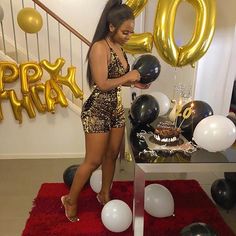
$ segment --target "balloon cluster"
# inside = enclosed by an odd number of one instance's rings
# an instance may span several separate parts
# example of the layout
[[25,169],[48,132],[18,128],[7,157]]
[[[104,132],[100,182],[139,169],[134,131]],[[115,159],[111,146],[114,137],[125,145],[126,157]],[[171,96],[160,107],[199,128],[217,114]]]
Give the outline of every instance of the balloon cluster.
[[[22,123],[22,109],[26,110],[30,118],[34,118],[36,115],[34,107],[41,113],[50,112],[55,113],[55,104],[59,104],[63,107],[67,107],[68,103],[66,98],[62,90],[62,85],[68,86],[76,98],[82,99],[83,93],[76,83],[75,74],[76,68],[72,66],[68,68],[67,75],[63,76],[59,74],[66,61],[62,58],[58,58],[55,63],[51,63],[47,60],[43,60],[39,63],[33,62],[27,62],[19,65],[19,67],[16,63],[1,61],[0,64],[0,101],[5,100],[10,100],[15,119]],[[21,91],[22,95],[23,95],[21,100],[18,98],[14,89],[5,89],[5,83],[12,83],[19,79],[20,77]],[[43,75],[43,69],[47,71],[51,78],[44,83],[40,82]],[[3,120],[3,115],[0,103],[0,120]],[[44,93],[44,102],[41,98],[40,93]]]
[[[154,26],[154,30],[153,34],[148,32],[132,35],[130,39],[124,47],[126,51],[132,54],[139,54],[152,51],[153,43],[154,42],[157,50],[162,59],[169,64],[177,67],[181,67],[188,64],[192,65],[204,55],[208,49],[211,43],[214,34],[216,17],[216,4],[214,0],[201,0],[197,1],[193,0],[188,0],[188,1],[196,11],[196,18],[195,25],[192,36],[186,45],[178,46],[174,38],[174,32],[177,10],[182,1],[180,0],[159,0],[157,5]],[[126,4],[132,8],[135,16],[137,16],[145,7],[148,1],[146,0],[138,1],[140,0],[127,0]]]
[[170,105],[170,101],[168,97],[164,94],[160,92],[153,92],[151,93],[138,96],[133,102],[130,109],[130,115],[129,117],[133,127],[131,129],[130,135],[130,139],[131,145],[134,150],[141,151],[148,148],[148,147],[144,139],[137,134],[141,132],[141,131],[152,132],[154,131],[154,129],[151,125],[152,122],[156,120],[156,119],[160,114],[160,116],[164,115],[169,111]]

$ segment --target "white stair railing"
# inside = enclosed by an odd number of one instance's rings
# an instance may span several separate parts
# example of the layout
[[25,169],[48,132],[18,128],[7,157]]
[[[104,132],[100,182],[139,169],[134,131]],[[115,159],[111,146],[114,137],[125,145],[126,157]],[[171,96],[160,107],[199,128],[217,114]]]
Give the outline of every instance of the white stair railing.
[[[48,60],[49,62],[54,63],[57,58],[63,58],[66,62],[61,71],[61,74],[67,74],[67,68],[72,65],[76,67],[76,77],[78,86],[80,87],[82,91],[89,91],[86,82],[86,75],[85,71],[86,65],[86,57],[90,42],[78,32],[52,11],[41,2],[37,0],[28,1],[26,0],[1,0],[1,6],[4,12],[4,17],[0,25],[1,29],[0,34],[0,50],[6,55],[14,59],[19,64],[28,61],[34,61],[39,62],[44,59]],[[31,7],[38,11],[41,15],[43,19],[43,25],[40,31],[34,34],[29,34],[21,30],[17,22],[17,15],[24,7]],[[63,91],[66,96],[73,104],[73,108],[82,106],[82,101],[78,99],[74,99],[73,95],[70,90],[65,87],[64,86]]]

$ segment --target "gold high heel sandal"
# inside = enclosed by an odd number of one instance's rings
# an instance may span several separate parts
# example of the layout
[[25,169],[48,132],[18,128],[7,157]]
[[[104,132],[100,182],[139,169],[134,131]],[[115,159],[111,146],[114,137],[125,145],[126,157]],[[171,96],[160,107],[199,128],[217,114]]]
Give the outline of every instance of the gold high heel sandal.
[[65,211],[65,215],[67,219],[71,222],[75,222],[79,221],[79,218],[76,216],[69,216],[67,213],[68,207],[72,206],[72,205],[69,198],[66,196],[62,196],[61,199],[62,206],[64,207]]

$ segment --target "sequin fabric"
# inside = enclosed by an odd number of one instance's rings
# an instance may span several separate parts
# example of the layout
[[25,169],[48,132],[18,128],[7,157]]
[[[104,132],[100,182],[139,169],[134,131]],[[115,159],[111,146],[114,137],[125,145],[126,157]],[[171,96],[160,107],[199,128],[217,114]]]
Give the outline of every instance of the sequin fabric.
[[[125,120],[124,109],[122,104],[121,95],[121,86],[115,88],[108,91],[102,91],[95,85],[94,89],[90,96],[84,104],[82,110],[81,118],[85,134],[86,133],[95,133],[108,132],[112,128],[117,128],[125,126]],[[123,75],[129,71],[129,66],[125,69],[117,55],[110,46],[110,62],[108,66],[108,78],[110,79],[117,78]],[[124,54],[125,58],[128,63],[128,61],[125,52]]]

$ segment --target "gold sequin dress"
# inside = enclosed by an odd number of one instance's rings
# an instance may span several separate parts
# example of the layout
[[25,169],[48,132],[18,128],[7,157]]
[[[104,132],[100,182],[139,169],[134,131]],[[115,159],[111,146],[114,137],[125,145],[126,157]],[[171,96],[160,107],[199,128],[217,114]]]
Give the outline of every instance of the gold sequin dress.
[[[82,111],[81,118],[85,134],[86,133],[95,133],[108,132],[112,128],[117,128],[125,126],[125,119],[124,110],[121,99],[121,86],[115,88],[108,91],[101,91],[96,85],[90,96],[86,101],[83,106]],[[120,77],[129,71],[129,64],[126,70],[117,55],[112,48],[108,44],[110,51],[110,62],[108,66],[108,79],[111,79]],[[124,51],[125,58],[128,64],[127,56]]]

